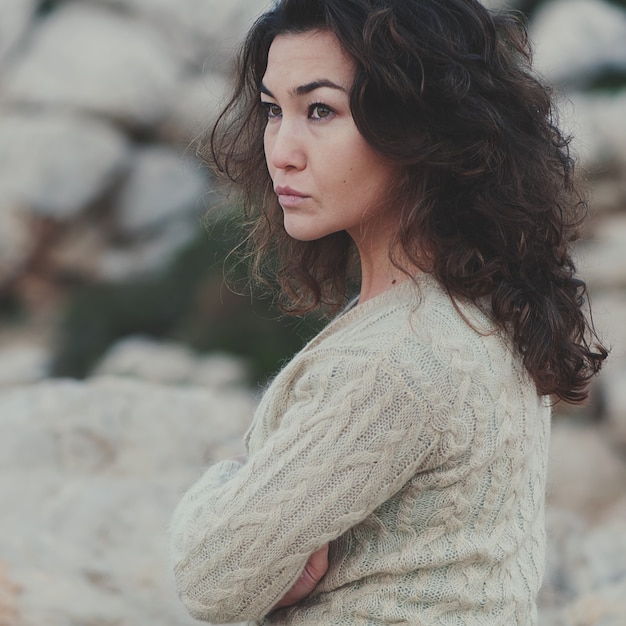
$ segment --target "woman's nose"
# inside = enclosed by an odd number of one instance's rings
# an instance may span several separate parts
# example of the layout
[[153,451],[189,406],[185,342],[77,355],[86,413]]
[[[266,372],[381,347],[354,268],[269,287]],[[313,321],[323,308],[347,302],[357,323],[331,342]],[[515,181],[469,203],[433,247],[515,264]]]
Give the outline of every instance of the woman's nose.
[[283,119],[278,128],[273,129],[266,138],[266,153],[268,154],[271,165],[278,169],[301,169],[305,167],[306,163],[306,152],[304,139],[297,125]]

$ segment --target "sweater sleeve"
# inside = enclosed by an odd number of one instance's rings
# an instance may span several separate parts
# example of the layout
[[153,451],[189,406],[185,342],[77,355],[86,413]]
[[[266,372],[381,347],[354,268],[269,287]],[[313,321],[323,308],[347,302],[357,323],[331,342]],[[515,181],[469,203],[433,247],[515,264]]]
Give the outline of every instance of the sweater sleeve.
[[338,353],[323,362],[304,368],[289,390],[270,388],[269,393],[289,394],[288,409],[278,417],[280,424],[243,466],[214,466],[187,492],[176,510],[171,526],[172,558],[178,592],[193,617],[217,623],[257,620],[266,615],[297,579],[311,553],[357,524],[395,493],[416,473],[430,470],[456,459],[467,449],[473,429],[467,401],[472,385],[472,372],[444,365],[422,369],[414,361]]

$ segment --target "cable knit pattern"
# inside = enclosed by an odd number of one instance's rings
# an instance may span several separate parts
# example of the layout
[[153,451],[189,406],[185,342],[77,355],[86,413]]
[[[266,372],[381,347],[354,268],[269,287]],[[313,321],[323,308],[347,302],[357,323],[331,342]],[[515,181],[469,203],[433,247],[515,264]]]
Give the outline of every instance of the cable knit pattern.
[[[261,625],[370,626],[387,624],[525,626],[536,623],[535,599],[542,577],[545,543],[543,513],[550,412],[508,342],[473,305],[455,305],[431,276],[420,276],[417,286],[409,280],[337,317],[282,370],[265,393],[246,438],[250,458],[245,464],[229,461],[216,464],[187,492],[174,514],[171,529],[173,564],[178,591],[193,617],[218,623],[248,620]],[[271,612],[272,608],[297,579],[311,553],[331,541],[330,568],[313,593],[300,604]]]

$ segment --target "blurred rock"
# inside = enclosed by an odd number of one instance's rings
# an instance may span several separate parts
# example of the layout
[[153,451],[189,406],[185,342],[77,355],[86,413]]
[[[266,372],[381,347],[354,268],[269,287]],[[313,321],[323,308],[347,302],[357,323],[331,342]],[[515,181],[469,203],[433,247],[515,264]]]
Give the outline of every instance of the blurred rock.
[[547,513],[548,544],[546,573],[539,597],[540,621],[541,626],[595,626],[599,624],[622,625],[626,610],[626,519],[614,513],[607,521],[590,528],[574,513],[549,507]]
[[580,243],[576,250],[577,266],[579,271],[591,289],[597,290],[601,288],[610,289],[623,289],[626,285],[626,212],[608,216],[596,227],[592,240]]
[[0,351],[0,387],[21,385],[25,385],[40,381],[46,378],[49,374],[49,368],[51,357],[48,349],[38,346],[21,346],[19,347],[5,348]]
[[[582,536],[576,546],[570,546],[570,550],[565,553],[566,568],[568,573],[569,584],[577,595],[581,595],[587,592],[609,587],[617,582],[626,582],[626,519],[621,519],[596,526]],[[621,602],[626,603],[626,597]],[[626,610],[626,604],[622,605]]]
[[599,382],[603,394],[604,418],[606,422],[605,431],[608,438],[616,448],[620,449],[626,459],[626,359],[620,359],[616,362],[615,358],[602,374]]
[[556,506],[549,506],[546,512],[546,527],[547,537],[546,566],[543,583],[538,599],[541,606],[544,610],[558,608],[574,598],[574,593],[566,560],[566,556],[576,550],[586,530],[586,524],[580,515]]
[[37,4],[37,0],[0,0],[0,14],[2,18],[0,21],[0,69],[8,61],[17,44],[21,42],[29,28]]
[[31,45],[15,63],[6,77],[2,98],[6,101],[19,104],[69,107],[95,112],[133,126],[145,127],[154,123],[164,116],[174,95],[179,69],[155,33],[146,25],[103,8],[75,3],[63,3],[44,20],[32,34]]
[[562,419],[555,422],[552,433],[548,482],[548,501],[551,506],[578,514],[587,520],[596,519],[613,503],[624,494],[626,482],[626,462],[621,458],[595,425],[587,423],[578,424]]
[[213,354],[211,355],[199,358],[195,366],[190,379],[190,384],[203,388],[225,388],[242,386],[249,382],[250,376],[249,366],[245,360],[226,354]]
[[591,302],[593,309],[594,321],[602,339],[611,349],[611,355],[605,367],[610,369],[615,362],[626,358],[626,291],[618,289],[599,289],[591,291]]
[[146,337],[133,336],[122,340],[115,344],[104,356],[100,362],[94,369],[92,376],[113,376],[137,379],[156,383],[171,384],[180,384],[187,383],[191,378],[196,361],[191,350],[174,342],[161,341]]
[[224,389],[232,387],[243,387],[248,381],[250,374],[247,364],[242,359],[226,354],[213,354],[206,356],[198,356],[180,344],[144,337],[133,336],[119,341],[108,351],[94,369],[92,376],[110,376],[139,379],[144,381],[172,385],[188,385],[204,389]]
[[603,524],[610,523],[616,520],[620,520],[622,522],[626,522],[626,489],[625,493],[617,500],[605,510],[599,521]]
[[5,112],[0,117],[0,212],[12,207],[28,209],[39,215],[59,220],[67,220],[76,216],[108,188],[126,165],[129,154],[127,141],[120,133],[106,123],[77,115],[59,114],[34,115],[27,112]]
[[201,0],[178,0],[174,3],[170,0],[91,0],[94,2],[122,8],[149,21],[160,33],[163,40],[169,43],[172,52],[187,63],[199,67],[226,71],[231,68],[225,67],[232,57],[233,51],[239,44],[255,18],[271,5],[270,0],[229,0],[229,2],[220,2]]
[[47,624],[62,626],[113,624],[119,625],[188,626],[195,625],[176,596],[169,568],[167,524],[177,500],[209,461],[243,453],[240,438],[249,421],[254,403],[249,393],[171,389],[144,383],[102,379],[88,383],[65,382],[47,383],[0,393],[0,504],[3,532],[0,538],[0,552],[15,584],[21,586],[19,626]]
[[[155,474],[186,469],[196,473],[205,464],[217,458],[215,451],[229,444],[238,455],[243,448],[240,438],[252,416],[254,401],[250,393],[241,390],[221,391],[192,388],[180,389],[139,381],[122,380],[117,378],[99,378],[86,383],[69,381],[49,382],[0,392],[0,472],[41,470],[78,473],[84,475],[108,471],[117,476],[128,475],[149,477]],[[2,505],[3,517],[7,507]]]
[[176,221],[169,224],[157,233],[142,236],[141,239],[133,241],[130,246],[122,247],[114,247],[107,250],[98,261],[98,275],[103,281],[122,282],[144,277],[164,269],[169,265],[178,251],[194,237],[198,229],[198,225],[191,222]]
[[[626,117],[623,112],[626,108],[626,88],[614,93],[587,93],[575,92],[570,94],[567,101],[561,103],[560,109],[563,120],[563,127],[574,136],[573,146],[577,155],[587,167],[618,169],[617,184],[623,175],[619,171],[623,172],[626,165]],[[621,205],[622,210],[626,207]]]
[[552,0],[542,4],[536,12],[530,31],[530,37],[534,45],[535,67],[546,76],[551,83],[583,84],[595,74],[603,70],[626,70],[626,16],[622,10],[603,0]]
[[626,172],[619,172],[612,175],[608,175],[593,181],[590,191],[591,192],[590,203],[592,214],[596,220],[605,214],[610,213],[614,213],[626,210],[626,176],[623,176]]
[[202,136],[208,131],[218,115],[221,105],[225,103],[229,82],[222,74],[207,72],[200,75],[189,76],[182,80],[176,89],[176,98],[170,111],[158,129],[159,134],[164,138],[177,142]]
[[0,562],[0,626],[19,626],[18,600],[20,589],[8,575],[4,566]]
[[624,626],[626,622],[626,580],[589,593],[585,594],[569,605],[563,610],[561,625],[566,626]]
[[180,220],[198,220],[203,212],[202,199],[209,186],[208,174],[202,170],[197,162],[183,157],[170,147],[162,145],[142,149],[134,156],[132,169],[120,193],[117,204],[118,224],[122,232],[130,237],[153,232],[169,222]]
[[146,337],[132,336],[119,341],[106,353],[94,370],[92,376],[110,376],[137,379],[150,382],[172,385],[190,385],[194,387],[219,390],[234,387],[243,386],[247,383],[250,373],[246,363],[242,359],[226,354],[213,354],[199,357],[187,348],[174,342],[164,341]]

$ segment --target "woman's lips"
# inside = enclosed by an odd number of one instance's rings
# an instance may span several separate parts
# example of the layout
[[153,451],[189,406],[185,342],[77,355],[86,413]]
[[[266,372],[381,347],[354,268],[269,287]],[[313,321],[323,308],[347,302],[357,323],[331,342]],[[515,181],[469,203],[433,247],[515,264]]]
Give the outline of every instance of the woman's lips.
[[275,191],[278,197],[279,202],[283,208],[291,208],[296,207],[302,204],[304,200],[306,200],[307,196],[298,191],[286,186],[276,186]]

